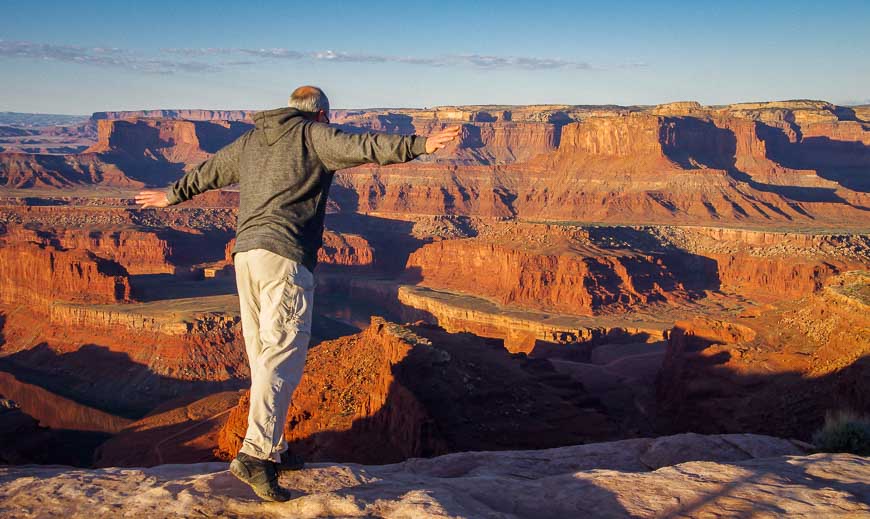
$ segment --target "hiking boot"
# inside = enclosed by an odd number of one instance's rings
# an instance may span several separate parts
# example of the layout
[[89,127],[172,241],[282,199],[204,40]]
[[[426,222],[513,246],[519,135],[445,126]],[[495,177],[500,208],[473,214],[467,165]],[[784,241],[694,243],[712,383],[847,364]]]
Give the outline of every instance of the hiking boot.
[[286,451],[281,454],[281,462],[276,464],[276,468],[279,473],[300,470],[304,468],[304,459],[301,455],[294,454],[289,451]]
[[289,500],[293,497],[289,491],[279,486],[276,465],[272,460],[262,460],[240,452],[230,465],[230,470],[233,475],[250,486],[256,494],[263,500],[284,502]]

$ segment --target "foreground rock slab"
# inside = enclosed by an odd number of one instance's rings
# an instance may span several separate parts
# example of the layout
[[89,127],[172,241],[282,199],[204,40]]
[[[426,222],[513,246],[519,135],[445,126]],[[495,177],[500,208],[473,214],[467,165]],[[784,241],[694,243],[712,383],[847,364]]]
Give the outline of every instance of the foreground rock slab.
[[301,495],[288,503],[262,503],[227,471],[226,463],[160,466],[148,469],[110,469],[86,470],[55,466],[9,466],[0,468],[0,516],[7,517],[262,517],[415,517],[534,518],[561,517],[848,517],[870,516],[870,459],[848,454],[801,454],[800,446],[786,440],[756,435],[705,436],[688,434],[654,439],[640,439],[531,451],[467,452],[380,466],[321,463],[282,477],[282,484]]

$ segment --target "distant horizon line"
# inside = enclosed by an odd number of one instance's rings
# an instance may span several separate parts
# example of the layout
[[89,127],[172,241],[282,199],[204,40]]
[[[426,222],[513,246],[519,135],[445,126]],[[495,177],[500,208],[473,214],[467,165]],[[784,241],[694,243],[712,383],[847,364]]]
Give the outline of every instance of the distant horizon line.
[[[801,99],[779,99],[710,104],[706,105],[698,101],[687,100],[666,102],[653,104],[634,104],[600,103],[583,104],[561,103],[498,104],[451,104],[428,106],[389,106],[349,107],[331,108],[332,111],[339,110],[345,111],[356,110],[432,110],[441,108],[492,107],[498,108],[529,107],[562,106],[570,108],[585,107],[647,108],[680,103],[699,103],[702,107],[715,108],[745,104],[799,102],[820,102],[842,107],[858,107],[870,105],[870,99],[843,103],[837,103],[820,99],[799,98]],[[248,108],[148,108],[126,109],[107,109],[86,113],[33,112],[28,111],[0,110],[0,114],[77,117],[91,117],[95,114],[110,112],[182,111],[186,110],[252,112],[257,112],[285,107],[277,106],[273,108],[252,109]]]

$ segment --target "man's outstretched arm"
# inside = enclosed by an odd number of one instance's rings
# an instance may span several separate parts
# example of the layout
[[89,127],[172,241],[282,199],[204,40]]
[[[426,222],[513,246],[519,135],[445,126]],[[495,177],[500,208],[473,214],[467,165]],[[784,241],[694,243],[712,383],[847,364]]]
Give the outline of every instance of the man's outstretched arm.
[[317,154],[327,168],[334,171],[370,163],[383,165],[407,162],[420,155],[432,153],[444,147],[461,133],[461,126],[455,126],[433,133],[427,137],[415,135],[407,136],[373,133],[351,134],[334,127],[323,124],[312,124],[311,129],[311,140]]
[[144,208],[151,207],[165,207],[185,201],[203,192],[239,182],[239,162],[241,153],[250,131],[233,142],[221,149],[209,159],[190,171],[163,191],[141,191],[135,196],[136,203]]

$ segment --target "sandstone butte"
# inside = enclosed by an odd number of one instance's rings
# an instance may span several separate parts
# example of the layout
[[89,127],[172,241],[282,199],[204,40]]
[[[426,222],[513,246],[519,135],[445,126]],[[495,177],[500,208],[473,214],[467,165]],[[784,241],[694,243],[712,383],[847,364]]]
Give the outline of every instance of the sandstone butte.
[[712,517],[761,516],[799,518],[836,517],[861,517],[870,514],[870,495],[866,483],[870,476],[867,459],[847,454],[806,454],[800,444],[765,436],[746,434],[704,436],[690,433],[653,439],[636,439],[530,451],[466,452],[425,459],[414,458],[395,464],[311,463],[305,470],[282,476],[281,483],[301,496],[287,503],[264,503],[229,474],[226,463],[160,466],[146,469],[116,468],[94,470],[52,466],[0,467],[0,513],[7,515],[59,515],[79,517],[114,517],[119,513],[157,518],[186,516],[279,517],[495,517],[518,518],[561,517]]

